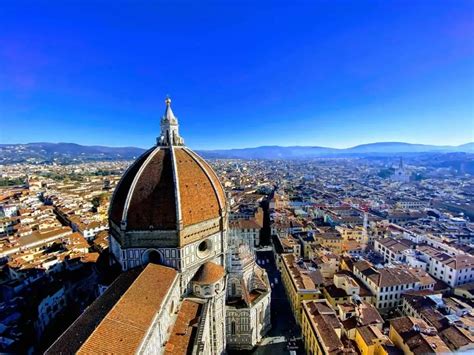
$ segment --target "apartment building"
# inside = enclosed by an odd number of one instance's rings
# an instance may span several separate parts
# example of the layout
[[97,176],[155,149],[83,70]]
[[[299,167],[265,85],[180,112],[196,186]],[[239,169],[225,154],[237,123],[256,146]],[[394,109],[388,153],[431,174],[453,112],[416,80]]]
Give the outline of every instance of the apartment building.
[[322,285],[323,281],[321,274],[314,263],[302,260],[297,258],[292,254],[286,254],[282,256],[282,264],[283,264],[281,276],[294,316],[298,323],[301,323],[301,307],[302,301],[318,299],[321,297],[321,293],[320,289]]
[[381,313],[385,313],[401,304],[401,295],[408,290],[414,289],[418,290],[420,286],[420,280],[406,269],[408,268],[402,266],[392,267],[387,267],[379,269],[375,268],[372,264],[364,260],[362,260],[355,263],[353,272],[371,291],[374,295],[374,304]]

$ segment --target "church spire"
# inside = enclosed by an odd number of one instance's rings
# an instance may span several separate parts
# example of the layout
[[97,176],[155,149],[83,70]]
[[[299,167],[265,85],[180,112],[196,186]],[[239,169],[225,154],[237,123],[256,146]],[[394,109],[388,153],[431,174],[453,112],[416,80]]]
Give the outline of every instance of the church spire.
[[157,144],[161,146],[180,145],[184,145],[184,141],[179,135],[179,129],[178,120],[175,116],[171,108],[171,100],[168,96],[165,100],[166,107],[165,112],[161,119],[161,129],[160,136],[157,140]]

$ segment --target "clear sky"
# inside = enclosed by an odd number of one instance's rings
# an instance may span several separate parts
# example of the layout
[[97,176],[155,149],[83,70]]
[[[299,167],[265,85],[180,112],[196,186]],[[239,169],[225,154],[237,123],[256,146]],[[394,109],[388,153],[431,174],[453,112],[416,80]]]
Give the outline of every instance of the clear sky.
[[362,1],[226,1],[104,1],[41,1],[3,0],[0,7],[0,143],[22,143],[43,141],[118,146],[152,146],[155,140],[166,94],[171,95],[173,109],[180,122],[182,135],[188,146],[197,149],[248,147],[264,145],[311,145],[341,147],[380,141],[397,141],[432,144],[461,144],[474,140],[474,1]]

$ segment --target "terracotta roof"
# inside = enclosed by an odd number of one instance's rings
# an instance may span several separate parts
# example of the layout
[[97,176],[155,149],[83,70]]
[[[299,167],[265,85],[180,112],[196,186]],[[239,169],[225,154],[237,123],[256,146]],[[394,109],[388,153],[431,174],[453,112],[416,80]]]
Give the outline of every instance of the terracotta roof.
[[317,330],[318,336],[324,347],[324,352],[331,354],[340,353],[343,349],[343,345],[335,330],[342,328],[342,324],[339,321],[334,311],[328,306],[316,301],[311,300],[309,301],[303,301],[303,309],[313,329]]
[[135,176],[143,163],[152,151],[152,148],[139,157],[127,170],[122,177],[115,190],[113,196],[111,200],[109,214],[110,219],[114,221],[118,225],[120,225],[121,220],[126,199],[131,185]]
[[283,263],[287,270],[294,286],[297,291],[304,290],[314,290],[314,292],[319,292],[318,289],[319,285],[320,284],[316,283],[321,281],[320,272],[314,271],[309,270],[304,263],[300,265],[294,255],[295,254],[283,254],[282,259]]
[[400,253],[404,251],[405,250],[411,249],[411,245],[415,244],[410,241],[406,240],[398,240],[390,238],[384,238],[386,239],[382,239],[378,240],[378,243],[384,246],[390,250],[395,253]]
[[460,270],[474,267],[474,257],[470,255],[458,255],[451,257],[451,259],[445,262],[447,266],[457,270]]
[[135,353],[139,347],[143,339],[150,327],[155,316],[159,311],[164,299],[171,288],[177,277],[177,271],[171,268],[154,264],[148,264],[134,282],[100,323],[91,335],[81,347],[78,352],[80,354],[103,353]]
[[199,284],[211,284],[216,282],[222,278],[226,274],[223,266],[216,264],[212,262],[207,262],[201,266],[193,277],[192,281]]
[[380,287],[388,287],[398,285],[402,285],[416,283],[420,281],[415,275],[409,272],[408,268],[403,266],[391,267],[386,267],[381,269],[377,269],[368,262],[364,260],[360,260],[354,264],[354,268],[359,270],[362,274],[368,278],[373,282]]
[[[424,331],[429,328],[427,323],[423,320],[412,317],[402,317],[400,318],[392,319],[390,322],[391,326],[401,337],[405,343],[413,353],[417,354],[440,353],[448,353],[451,351],[436,333],[435,330],[432,335]],[[419,330],[414,330],[414,325],[418,326]]]
[[46,354],[71,354],[76,352],[99,324],[120,298],[140,274],[141,269],[132,269],[120,275],[106,290],[100,297],[96,299],[52,345],[46,352]]
[[372,325],[368,325],[366,326],[358,327],[357,330],[364,340],[366,344],[370,345],[377,339],[383,338],[383,335],[377,327]]
[[449,255],[444,252],[427,245],[418,246],[418,250],[426,254],[442,263],[451,268],[456,270],[460,270],[473,267],[474,265],[474,257],[470,255],[459,255],[453,256]]
[[182,304],[180,309],[169,339],[166,344],[165,349],[165,354],[187,354],[191,353],[192,348],[197,331],[197,327],[199,323],[199,318],[202,307],[200,303],[185,299]]
[[419,280],[421,285],[425,286],[426,285],[434,285],[437,281],[431,277],[427,272],[421,269],[417,268],[408,268],[407,271],[411,273],[413,275]]
[[232,229],[255,229],[259,230],[262,228],[260,224],[254,219],[256,218],[251,218],[249,219],[240,219],[229,222],[229,227]]
[[359,324],[363,326],[374,324],[382,324],[384,320],[383,319],[375,307],[371,304],[367,302],[363,302],[357,306],[357,318],[358,324]]
[[464,347],[471,345],[471,347],[474,342],[474,336],[466,329],[461,328],[453,325],[440,332],[440,336],[452,350],[457,350]]
[[170,150],[161,148],[154,151],[151,159],[144,165],[139,178],[133,190],[130,200],[127,216],[127,228],[131,230],[147,230],[151,229],[166,230],[176,229],[176,207],[172,167],[172,162]]
[[[181,219],[184,227],[219,217],[226,209],[226,199],[224,191],[216,175],[212,169],[205,161],[192,151],[184,147],[165,147],[159,146],[146,152],[129,168],[122,178],[112,198],[110,210],[110,220],[119,226],[124,215],[127,221],[127,230],[178,230],[177,215],[177,203],[179,200]],[[175,184],[175,171],[177,176],[177,190]],[[173,160],[171,148],[173,150],[175,159]],[[179,196],[175,195],[179,190]]]
[[210,165],[208,164],[206,160],[205,160],[193,151],[187,148],[187,152],[191,154],[202,164],[212,181],[215,187],[217,195],[221,204],[222,208],[224,208],[227,200],[225,192],[219,179],[217,175]]
[[345,270],[341,270],[336,273],[337,275],[343,274],[349,276],[356,282],[359,287],[359,296],[362,297],[371,297],[374,295],[373,294],[361,280],[357,277],[350,271]]
[[198,162],[199,160],[186,149],[175,149],[176,160],[179,183],[180,198],[183,226],[190,225],[214,218],[219,217],[219,197],[212,184],[212,180],[208,176],[207,171],[200,166]]

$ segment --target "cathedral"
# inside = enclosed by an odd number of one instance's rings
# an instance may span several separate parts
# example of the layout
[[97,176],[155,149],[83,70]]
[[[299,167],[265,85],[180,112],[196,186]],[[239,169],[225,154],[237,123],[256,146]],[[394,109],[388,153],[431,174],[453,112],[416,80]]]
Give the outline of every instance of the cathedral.
[[400,158],[399,165],[394,169],[394,173],[392,175],[392,180],[395,181],[403,183],[408,183],[410,180],[410,176],[406,169],[405,169],[402,158]]
[[179,133],[178,121],[171,108],[171,101],[168,97],[164,114],[161,120],[161,131],[155,146],[144,153],[125,172],[114,192],[109,209],[109,247],[112,262],[120,266],[122,273],[105,291],[61,336],[48,350],[49,354],[66,353],[89,354],[93,353],[192,354],[224,354],[227,348],[238,349],[251,348],[259,342],[270,326],[270,300],[271,288],[265,271],[256,264],[253,252],[244,245],[234,245],[227,251],[228,205],[225,193],[216,174],[207,162],[187,147]]

